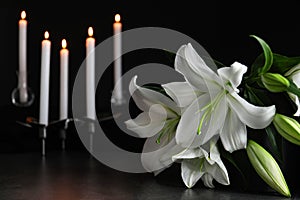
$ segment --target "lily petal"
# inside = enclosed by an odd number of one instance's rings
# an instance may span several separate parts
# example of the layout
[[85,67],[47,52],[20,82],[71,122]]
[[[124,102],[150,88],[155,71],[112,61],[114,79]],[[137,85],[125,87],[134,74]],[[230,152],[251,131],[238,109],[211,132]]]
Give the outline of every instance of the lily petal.
[[170,141],[165,141],[158,144],[156,142],[157,137],[153,136],[155,137],[148,138],[145,143],[143,149],[143,151],[141,155],[141,160],[144,168],[149,172],[156,172],[156,175],[157,173],[162,171],[173,163],[172,156],[182,151],[183,149],[181,146],[177,145],[174,139]]
[[194,147],[198,147],[200,141],[203,136],[197,134],[197,130],[199,125],[200,120],[204,112],[200,110],[211,101],[210,100],[209,94],[205,94],[203,95],[202,95],[196,99],[194,101],[190,106],[189,105],[183,114],[182,114],[181,118],[177,127],[176,134],[175,139],[176,137],[176,142],[180,145],[187,148]]
[[[295,73],[290,76],[290,77],[299,89],[300,87],[300,71],[297,72],[299,73]],[[299,66],[300,68],[300,65]]]
[[177,145],[175,145],[171,148],[170,149],[170,150],[161,156],[160,161],[162,163],[165,165],[167,165],[168,164],[176,161],[177,160],[173,158],[174,156],[175,155],[176,155],[183,151],[184,148],[182,146],[175,144]]
[[[204,164],[205,170],[209,175],[210,173],[215,180],[224,185],[228,185],[229,183],[229,179],[227,170],[220,157],[220,154],[217,146],[215,142],[216,141],[212,141],[210,147],[211,145],[209,157],[206,157],[206,161]],[[215,162],[212,162],[213,161]]]
[[[207,92],[210,90],[208,89],[213,90],[212,87],[211,85],[209,89],[206,81],[203,76],[205,76],[204,69],[203,71],[202,71],[198,69],[193,69],[195,68],[189,65],[191,64],[187,61],[186,54],[186,49],[188,46],[186,45],[184,45],[180,47],[175,58],[175,70],[182,74],[187,81],[188,82],[194,87],[198,89],[199,91],[203,92]],[[208,75],[205,77],[209,77],[209,79],[211,79],[209,75]],[[217,78],[216,76],[216,80],[219,80],[218,76]],[[219,87],[221,86],[217,85],[215,86]],[[211,74],[216,74],[212,72]],[[209,69],[210,68],[206,67],[207,68]]]
[[296,105],[297,106],[297,110],[295,114],[293,115],[299,117],[300,115],[300,102],[298,96],[292,93],[288,92],[288,94],[289,96]]
[[[129,87],[130,94],[131,94],[136,104],[141,110],[146,111],[154,104],[160,104],[165,106],[171,109],[175,112],[180,113],[180,110],[172,100],[164,95],[156,91],[141,87],[136,84],[137,76],[134,76],[131,81]],[[168,112],[168,117],[175,117],[174,113],[172,112]]]
[[[218,134],[222,128],[224,124],[226,115],[228,108],[227,102],[225,97],[224,97],[220,99],[220,101],[215,107],[211,114],[210,120],[208,120],[207,124],[208,128],[206,132],[202,131],[203,132],[204,132],[203,136],[203,140],[201,141],[201,145],[204,144],[210,140],[211,140],[211,138]],[[216,96],[215,98],[217,98]]]
[[236,114],[236,113],[231,110],[229,110],[226,117],[226,121],[225,122],[222,130],[220,134],[220,137],[223,145],[225,149],[231,153],[236,150],[242,149],[246,148],[247,142],[247,134],[246,125],[240,121],[240,120]]
[[293,67],[285,73],[285,76],[291,76],[292,74],[299,73],[300,71],[300,64],[297,64],[297,65]]
[[209,160],[216,161],[220,159],[220,155],[217,145],[217,143],[219,139],[220,138],[216,136],[214,137],[210,140],[208,144],[209,144],[209,158],[211,158],[206,160]]
[[206,173],[201,177],[203,178],[201,178],[205,186],[210,188],[214,188],[214,186],[212,182],[213,182],[213,176],[207,173]]
[[171,83],[170,83],[162,85],[166,92],[176,103],[179,107],[183,108],[191,104],[197,97],[198,96],[202,94],[201,92],[194,89],[189,83],[185,82],[173,82]]
[[245,124],[251,128],[256,129],[262,129],[268,126],[272,121],[276,111],[275,105],[264,107],[256,106],[247,102],[246,100],[241,97],[236,93],[232,93],[228,95],[227,96],[227,100],[229,104],[231,109],[236,113],[241,121]]
[[[285,73],[285,77],[286,76],[293,81],[298,88],[300,88],[300,64],[297,65],[293,67],[287,72]],[[293,101],[296,105],[297,106],[297,110],[295,114],[294,115],[294,116],[298,116],[299,118],[300,114],[300,105],[299,98],[295,95],[289,92],[288,93],[288,94]]]
[[232,67],[223,67],[217,70],[217,71],[219,75],[223,79],[224,83],[228,81],[230,81],[231,84],[234,89],[235,89],[239,86],[242,81],[242,78],[244,74],[245,72],[246,74],[247,68],[246,66],[241,64],[237,62],[235,62],[230,66]]
[[181,152],[173,156],[172,155],[172,160],[174,161],[182,159],[186,159],[201,158],[208,156],[208,153],[201,148],[194,148],[192,149],[188,148],[186,149],[185,149]]
[[219,84],[221,84],[220,79],[214,71],[209,67],[207,65],[204,61],[199,55],[190,43],[188,43],[185,49],[185,57],[186,59],[189,64],[190,68],[198,74],[205,74],[202,76],[208,79],[218,83]]
[[200,169],[203,164],[203,160],[204,158],[200,159],[191,159],[183,160],[181,166],[181,175],[184,182],[187,187],[189,188],[193,187],[202,176],[204,174]]
[[214,162],[214,158],[212,156],[212,149],[217,143],[219,139],[219,135],[215,135],[215,136],[211,138],[208,142],[202,145],[201,144],[201,149],[203,149],[203,151],[208,152],[210,152],[209,154],[207,153],[205,155],[205,157],[210,157],[212,161],[213,160]]
[[229,185],[230,183],[228,174],[227,170],[220,157],[220,154],[217,146],[215,142],[213,142],[211,143],[210,158],[215,161],[218,167],[218,171],[212,176],[220,183],[224,185]]
[[[205,171],[206,174],[210,174],[216,181],[224,185],[229,185],[230,182],[229,181],[228,173],[222,161],[220,160],[219,159],[217,164],[215,164],[211,165],[207,162],[204,163],[204,167]],[[211,186],[213,186],[214,185],[210,182],[206,183]],[[207,180],[208,181],[211,179]]]
[[158,133],[164,126],[165,125],[165,121],[167,118],[167,113],[165,109],[159,104],[155,104],[150,107],[149,112],[144,112],[139,115],[134,119],[129,120],[125,121],[127,128],[128,129],[138,134],[138,136],[142,138],[147,137],[151,137]]

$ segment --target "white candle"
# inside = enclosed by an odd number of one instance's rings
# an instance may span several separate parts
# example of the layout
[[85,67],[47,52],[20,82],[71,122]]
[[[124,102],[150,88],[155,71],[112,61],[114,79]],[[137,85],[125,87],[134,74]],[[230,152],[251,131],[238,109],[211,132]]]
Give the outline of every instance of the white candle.
[[96,119],[95,104],[95,40],[93,37],[93,31],[92,27],[89,27],[88,32],[89,37],[86,40],[86,101],[87,117],[91,119]]
[[65,39],[63,39],[62,42],[62,48],[60,51],[60,114],[59,116],[60,120],[67,119],[68,117],[68,66],[69,54],[69,50],[65,47],[67,47],[67,44]]
[[26,13],[27,12],[23,11],[21,13],[21,18],[19,21],[19,70],[18,79],[19,77],[18,84],[20,98],[20,102],[22,103],[27,102],[28,96],[26,88],[27,86],[27,69],[26,71],[27,65],[27,26]]
[[114,52],[113,50],[114,56],[114,83],[115,87],[114,96],[115,100],[118,101],[122,100],[122,84],[120,81],[120,83],[116,88],[116,83],[121,79],[122,73],[122,64],[121,60],[122,48],[122,40],[121,35],[122,27],[122,23],[120,22],[121,18],[119,14],[116,14],[115,17],[115,21],[113,25],[114,37],[114,41],[113,39],[114,45]]
[[50,57],[51,43],[48,39],[50,34],[46,31],[44,35],[45,37],[46,38],[42,41],[41,58],[41,76],[40,83],[40,102],[39,119],[39,123],[41,124],[48,125],[48,117],[49,97],[49,87],[50,67]]

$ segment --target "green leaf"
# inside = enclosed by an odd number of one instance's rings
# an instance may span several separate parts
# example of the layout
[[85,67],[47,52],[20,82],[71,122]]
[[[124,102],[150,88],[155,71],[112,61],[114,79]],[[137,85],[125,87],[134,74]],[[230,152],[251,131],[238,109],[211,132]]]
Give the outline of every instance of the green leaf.
[[[270,145],[270,149],[273,154],[280,163],[282,163],[282,154],[280,149],[281,149],[280,143],[281,141],[276,130],[275,129],[271,124],[270,126],[266,127],[265,130],[267,134],[268,141]],[[278,144],[279,142],[279,146]],[[277,141],[278,140],[280,141]]]
[[254,76],[260,73],[261,68],[264,64],[265,60],[264,55],[262,52],[258,57],[256,57],[255,61],[252,63],[251,68],[251,75]]
[[246,85],[246,89],[248,98],[250,102],[251,103],[257,105],[263,106],[264,105],[263,103],[256,94],[250,86]]
[[[284,74],[293,67],[300,63],[300,57],[289,57],[274,53],[273,54],[273,63],[269,71],[275,73]],[[259,55],[252,64],[251,66],[251,70],[250,77],[248,78],[252,78],[256,76],[260,73],[261,69],[264,64],[265,60],[264,55],[263,53]],[[254,82],[253,80],[252,83]]]
[[252,87],[246,84],[245,87],[245,88],[248,93],[248,99],[250,102],[251,103],[256,105],[261,106],[273,105],[272,101],[270,99],[267,95],[267,94],[265,90]]
[[237,170],[241,175],[242,177],[243,182],[246,187],[247,184],[247,180],[244,174],[234,159],[231,153],[230,153],[223,148],[223,145],[218,145],[220,146],[219,150],[222,157],[229,161]]
[[273,61],[273,54],[269,46],[265,41],[258,37],[254,35],[250,35],[250,37],[254,37],[260,44],[263,49],[264,57],[264,64],[261,69],[259,73],[262,74],[266,73],[271,68]]
[[249,159],[252,165],[257,173],[268,185],[279,193],[287,197],[291,197],[291,195],[288,187],[284,177],[280,168],[276,161],[269,152],[268,152],[261,146],[252,140],[248,140],[248,144],[246,150]]
[[289,57],[274,53],[273,56],[273,60],[272,71],[275,72],[282,74],[284,74],[293,67],[300,63],[300,57]]

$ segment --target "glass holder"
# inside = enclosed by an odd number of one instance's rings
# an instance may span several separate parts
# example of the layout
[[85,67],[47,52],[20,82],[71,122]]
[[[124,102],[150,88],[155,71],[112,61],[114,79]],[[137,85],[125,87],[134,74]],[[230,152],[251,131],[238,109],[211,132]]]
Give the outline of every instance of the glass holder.
[[11,96],[12,102],[15,106],[22,107],[27,107],[31,105],[34,101],[35,96],[33,92],[29,86],[28,88],[27,79],[27,74],[26,72],[20,73],[17,71],[18,80],[18,84],[16,88],[14,89],[13,90]]

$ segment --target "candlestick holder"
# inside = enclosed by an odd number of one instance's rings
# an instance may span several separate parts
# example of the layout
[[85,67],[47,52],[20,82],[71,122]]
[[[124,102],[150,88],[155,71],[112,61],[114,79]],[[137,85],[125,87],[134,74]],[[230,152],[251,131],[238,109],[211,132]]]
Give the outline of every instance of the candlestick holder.
[[93,144],[94,140],[93,142],[95,131],[95,126],[97,122],[98,124],[98,120],[93,119],[86,117],[82,117],[84,118],[79,119],[83,124],[84,125],[86,126],[88,131],[87,131],[89,135],[89,151],[92,155],[93,151]]
[[[30,88],[28,87],[24,88],[16,87],[12,92],[11,99],[12,97],[12,102],[15,106],[22,107],[26,107],[31,106],[34,100],[34,94]],[[21,93],[25,94],[26,98],[26,100],[22,100],[20,93],[21,95]]]
[[86,136],[87,134],[89,138],[88,139],[89,144],[88,147],[86,146],[91,154],[91,156],[94,150],[94,138],[96,131],[96,125],[99,123],[110,120],[114,119],[114,117],[111,112],[102,112],[97,114],[97,118],[95,119],[90,118],[86,116],[85,116],[78,118],[73,119],[80,127],[84,127],[85,133],[87,133]]
[[54,129],[54,128],[59,130],[59,136],[62,141],[62,149],[64,150],[65,148],[66,132],[68,128],[70,122],[74,120],[70,118],[61,120],[59,120],[50,122],[48,125],[41,124],[31,117],[27,117],[26,120],[26,122],[23,122],[17,121],[17,123],[30,128],[37,130],[38,136],[41,141],[41,155],[44,156],[46,155],[46,143],[47,133],[49,130],[50,129]]
[[32,105],[33,102],[35,97],[33,92],[29,86],[28,88],[27,81],[26,72],[21,73],[17,72],[18,78],[18,86],[13,90],[11,95],[12,101],[12,102],[15,106],[22,107],[27,107],[31,105]]
[[115,117],[110,113],[105,112],[99,114],[100,117],[95,120],[87,117],[77,118],[70,118],[59,120],[49,122],[49,124],[48,125],[40,124],[35,118],[31,117],[27,117],[25,122],[19,121],[15,122],[23,126],[31,128],[37,131],[39,139],[41,140],[41,155],[44,156],[46,155],[46,143],[47,135],[50,130],[50,129],[57,130],[58,130],[59,137],[61,140],[61,147],[64,151],[66,147],[65,143],[67,136],[67,131],[69,127],[70,122],[76,121],[80,126],[85,126],[87,127],[87,131],[89,135],[89,150],[92,154],[93,150],[94,136],[96,128],[96,123],[98,123],[104,121],[113,119]]
[[39,137],[41,140],[42,144],[41,147],[42,145],[41,155],[44,156],[46,155],[46,143],[47,131],[47,127],[42,125],[40,126],[39,127]]
[[75,120],[71,118],[67,118],[65,119],[58,120],[56,121],[52,121],[48,126],[54,129],[58,130],[59,136],[59,137],[61,140],[61,146],[62,150],[65,150],[66,146],[65,143],[67,136],[67,131],[69,127],[69,123]]
[[66,125],[61,129],[59,131],[59,136],[61,140],[61,146],[62,150],[65,150],[66,146],[65,148],[65,142],[67,134],[68,125]]
[[46,155],[46,144],[47,132],[47,128],[48,126],[39,123],[31,117],[27,117],[26,120],[26,122],[23,122],[17,121],[18,124],[37,130],[38,136],[41,141],[41,155],[44,156]]

